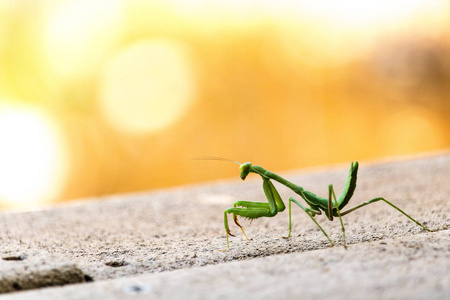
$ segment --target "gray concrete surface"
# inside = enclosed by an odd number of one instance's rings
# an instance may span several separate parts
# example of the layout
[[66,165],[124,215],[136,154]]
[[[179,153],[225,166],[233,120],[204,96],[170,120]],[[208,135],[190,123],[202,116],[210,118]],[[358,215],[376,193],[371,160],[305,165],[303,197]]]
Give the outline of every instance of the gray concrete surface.
[[[120,195],[65,204],[48,210],[22,213],[0,213],[0,253],[2,258],[19,253],[27,254],[36,251],[58,255],[75,264],[92,283],[6,294],[5,298],[58,298],[85,299],[137,297],[209,299],[264,298],[321,298],[329,296],[340,299],[356,297],[394,299],[450,299],[449,236],[450,152],[433,155],[371,163],[361,162],[357,189],[348,207],[379,196],[385,197],[437,232],[426,232],[384,203],[376,203],[351,213],[344,218],[349,248],[329,247],[327,241],[303,211],[295,209],[293,215],[293,236],[288,241],[280,237],[287,234],[288,216],[286,211],[275,217],[241,222],[252,242],[245,241],[235,224],[230,227],[237,237],[231,238],[229,252],[219,252],[226,244],[223,226],[223,210],[237,200],[264,201],[260,178],[251,175],[245,182],[235,180],[128,195]],[[328,184],[333,183],[337,192],[342,189],[347,175],[348,164],[281,174],[287,178],[320,195],[327,195]],[[333,240],[339,244],[342,236],[338,221],[330,222],[322,215],[318,219]],[[279,187],[280,194],[285,199],[294,195],[287,188]]]
[[73,285],[60,288],[44,289],[34,292],[13,294],[9,299],[179,299],[323,299],[327,298],[338,299],[447,299],[450,294],[449,272],[450,268],[450,231],[446,230],[430,234],[419,234],[413,237],[403,237],[354,245],[346,251],[343,247],[322,249],[314,251],[286,254],[229,263],[124,278],[97,282],[86,284],[82,289],[80,285]]
[[85,277],[82,271],[72,262],[68,261],[63,257],[44,252],[33,252],[27,251],[29,254],[19,253],[12,255],[4,255],[0,261],[0,293],[11,292],[32,289],[49,286],[55,286],[68,284],[85,282]]

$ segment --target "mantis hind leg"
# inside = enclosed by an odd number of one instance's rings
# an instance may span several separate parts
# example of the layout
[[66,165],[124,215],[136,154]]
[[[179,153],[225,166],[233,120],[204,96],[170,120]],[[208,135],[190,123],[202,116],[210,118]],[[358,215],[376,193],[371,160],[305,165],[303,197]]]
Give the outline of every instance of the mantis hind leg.
[[[289,238],[291,234],[292,225],[291,222],[291,202],[293,202],[296,204],[305,211],[305,212],[319,228],[321,231],[326,237],[332,246],[334,246],[334,244],[324,230],[318,223],[314,218],[315,214],[321,214],[321,212],[317,210],[311,209],[313,208],[308,208],[304,206],[296,200],[290,196],[289,201],[289,233],[287,237],[284,238]],[[304,197],[304,196],[305,195],[301,196]]]
[[431,232],[434,230],[431,230],[426,227],[422,224],[416,220],[414,219],[402,210],[393,204],[382,197],[378,197],[365,202],[364,202],[346,211],[341,213],[341,216],[345,215],[355,210],[375,202],[382,201],[383,201],[394,208],[415,223],[427,231]]
[[[333,216],[337,213],[340,222],[343,235],[343,245],[346,250],[347,248],[345,230],[345,228],[342,219],[342,215],[340,211],[338,202],[337,201],[333,186],[331,183],[329,186],[328,210],[328,211],[327,215],[330,221],[333,221]],[[333,203],[332,199],[333,197],[334,201]],[[333,210],[336,209],[336,212]]]

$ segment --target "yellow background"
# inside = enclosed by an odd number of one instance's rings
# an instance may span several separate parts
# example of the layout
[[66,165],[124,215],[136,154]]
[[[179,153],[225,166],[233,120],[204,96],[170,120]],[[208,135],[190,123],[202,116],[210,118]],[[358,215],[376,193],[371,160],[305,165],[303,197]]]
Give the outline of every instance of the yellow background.
[[450,5],[445,1],[149,1],[96,0],[46,1],[0,1],[0,208],[33,209],[43,204],[76,198],[150,189],[239,176],[237,166],[229,163],[191,160],[200,156],[219,156],[243,162],[249,161],[274,171],[446,149],[450,146]]

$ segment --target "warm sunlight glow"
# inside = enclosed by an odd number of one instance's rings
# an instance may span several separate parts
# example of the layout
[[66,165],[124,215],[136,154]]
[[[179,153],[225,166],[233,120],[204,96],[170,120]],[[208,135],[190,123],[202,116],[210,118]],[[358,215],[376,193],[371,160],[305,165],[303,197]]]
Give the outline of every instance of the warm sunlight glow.
[[123,7],[120,0],[78,0],[62,2],[49,12],[48,20],[45,33],[45,43],[47,58],[55,73],[64,78],[70,78],[89,75],[102,60],[101,59],[116,41],[121,32]]
[[364,30],[372,27],[389,25],[401,23],[407,21],[414,15],[421,12],[425,9],[432,10],[436,12],[445,7],[445,1],[441,0],[367,0],[363,1],[357,0],[323,1],[311,0],[302,0],[298,4],[302,14],[314,18],[327,22],[339,27],[345,27],[350,30]]
[[211,15],[216,18],[225,18],[225,21],[231,22],[239,19],[248,20],[255,16],[272,16],[277,18],[295,15],[298,19],[311,21],[320,26],[325,23],[337,29],[344,27],[348,30],[365,30],[371,27],[402,23],[409,20],[413,15],[422,14],[440,14],[448,5],[448,1],[444,0],[344,0],[337,1],[331,0],[300,0],[296,1],[284,0],[279,1],[265,0],[242,1],[238,0],[223,1],[219,0],[168,0],[180,14],[193,15]]
[[[0,209],[28,210],[42,207],[41,203],[140,191],[235,176],[235,167],[231,164],[190,161],[197,156],[219,156],[242,161],[251,161],[277,171],[355,160],[362,160],[449,148],[450,109],[448,103],[450,80],[450,0],[121,0],[58,0],[26,1],[0,0]],[[228,201],[215,197],[212,202]]]
[[205,31],[223,30],[231,25],[231,34],[238,28],[261,28],[261,20],[270,20],[281,29],[280,42],[286,45],[286,51],[288,56],[304,58],[309,49],[312,49],[309,61],[314,65],[338,65],[367,55],[380,38],[394,32],[398,35],[402,30],[406,33],[425,34],[434,34],[439,35],[441,30],[448,24],[448,14],[450,2],[445,0],[342,0],[338,1],[330,0],[300,0],[296,1],[284,0],[277,1],[265,0],[254,0],[246,1],[232,0],[228,1],[212,0],[167,0],[179,14],[188,19],[190,23],[197,24],[198,30]]
[[0,105],[0,206],[25,207],[29,208],[45,202],[51,201],[60,191],[64,182],[65,172],[63,154],[58,136],[54,129],[54,125],[49,122],[48,117],[36,110],[19,106]]
[[108,121],[118,129],[133,133],[137,133],[161,129],[171,124],[181,117],[193,100],[195,87],[194,76],[188,49],[185,45],[179,42],[166,39],[152,39],[133,45],[117,55],[110,63],[105,71],[101,85],[101,105],[102,111]]

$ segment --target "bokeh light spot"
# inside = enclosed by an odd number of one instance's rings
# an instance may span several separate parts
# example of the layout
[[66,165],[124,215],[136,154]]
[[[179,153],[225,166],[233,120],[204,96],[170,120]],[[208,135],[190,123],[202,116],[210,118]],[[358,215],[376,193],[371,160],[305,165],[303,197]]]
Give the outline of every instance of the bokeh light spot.
[[195,96],[195,83],[194,72],[188,49],[183,43],[166,39],[153,39],[137,43],[129,47],[112,59],[106,70],[102,79],[100,100],[101,110],[107,120],[116,128],[131,133],[140,133],[162,129],[179,119],[190,105]]
[[123,18],[123,4],[121,0],[78,0],[74,1],[63,2],[56,6],[52,7],[48,14],[44,37],[44,45],[48,62],[55,74],[65,79],[82,78],[96,70],[105,55],[117,41],[121,34]]
[[20,207],[29,209],[38,206],[43,203],[52,201],[61,191],[65,182],[66,172],[63,148],[54,124],[40,111],[22,106],[14,105],[0,105],[0,206]]

